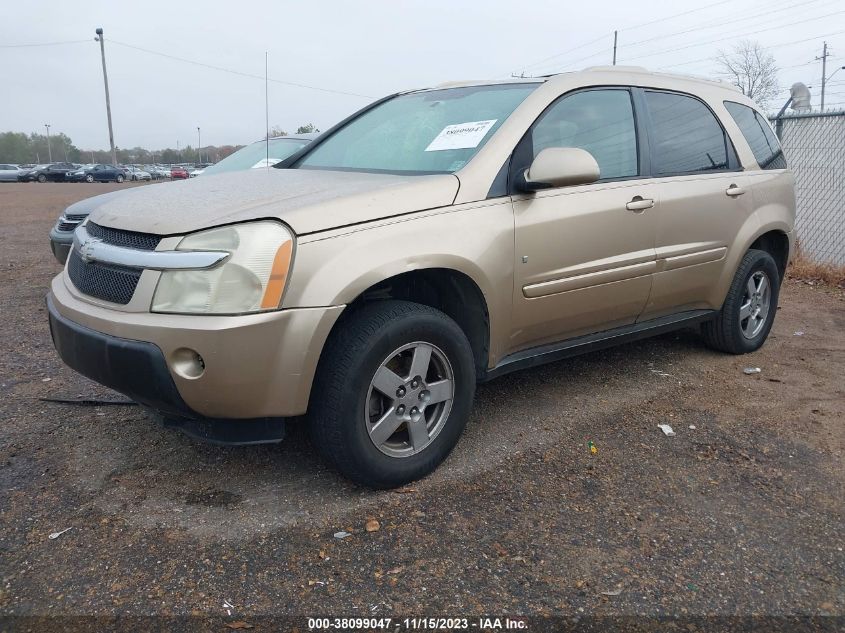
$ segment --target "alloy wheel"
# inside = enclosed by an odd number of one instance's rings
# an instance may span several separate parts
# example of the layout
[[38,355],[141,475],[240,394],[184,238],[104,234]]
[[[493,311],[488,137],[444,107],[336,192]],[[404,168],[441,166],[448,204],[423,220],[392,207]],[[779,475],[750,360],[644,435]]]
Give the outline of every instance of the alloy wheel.
[[391,353],[381,364],[370,382],[366,401],[365,422],[370,439],[381,452],[392,457],[408,457],[419,453],[432,443],[445,425],[452,407],[455,392],[454,373],[447,357],[439,348],[429,343],[419,341],[404,345]]
[[749,277],[740,306],[739,314],[740,328],[744,337],[748,339],[754,339],[764,327],[771,307],[771,283],[765,272],[758,270]]

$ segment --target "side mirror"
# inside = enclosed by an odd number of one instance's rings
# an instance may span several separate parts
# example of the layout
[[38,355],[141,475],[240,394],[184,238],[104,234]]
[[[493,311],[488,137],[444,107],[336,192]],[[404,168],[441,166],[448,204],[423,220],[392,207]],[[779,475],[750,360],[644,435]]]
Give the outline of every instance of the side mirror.
[[584,149],[568,147],[552,147],[541,150],[523,176],[524,181],[523,190],[532,191],[548,188],[592,183],[598,180],[600,176],[600,169],[594,157]]

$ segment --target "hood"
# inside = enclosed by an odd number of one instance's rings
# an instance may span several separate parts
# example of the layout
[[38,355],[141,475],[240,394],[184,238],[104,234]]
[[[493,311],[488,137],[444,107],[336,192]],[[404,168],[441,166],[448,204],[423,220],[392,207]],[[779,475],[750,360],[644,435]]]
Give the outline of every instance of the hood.
[[259,169],[220,174],[174,183],[168,183],[127,190],[119,197],[106,200],[91,216],[92,221],[109,227],[163,235],[180,234],[218,225],[255,219],[276,218],[286,223],[299,235],[451,204],[457,195],[459,180],[453,175],[402,176],[368,173],[313,170]]

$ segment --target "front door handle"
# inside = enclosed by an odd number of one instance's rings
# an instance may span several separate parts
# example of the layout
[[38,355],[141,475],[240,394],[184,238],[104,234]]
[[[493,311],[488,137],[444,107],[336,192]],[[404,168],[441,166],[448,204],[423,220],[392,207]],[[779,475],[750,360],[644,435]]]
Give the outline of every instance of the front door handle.
[[732,183],[726,191],[726,195],[733,197],[736,197],[744,194],[746,190]]
[[654,207],[654,199],[645,199],[640,196],[635,196],[632,200],[626,204],[626,209],[637,212],[642,211]]

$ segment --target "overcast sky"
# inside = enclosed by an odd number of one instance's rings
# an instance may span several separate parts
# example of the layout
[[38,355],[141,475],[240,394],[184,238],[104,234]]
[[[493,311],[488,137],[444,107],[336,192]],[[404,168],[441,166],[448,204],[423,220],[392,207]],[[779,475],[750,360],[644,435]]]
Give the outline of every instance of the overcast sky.
[[[375,1],[312,0],[308,2],[208,0],[202,2],[146,0],[140,3],[123,0],[64,2],[42,0],[6,1],[0,11],[0,131],[43,132],[47,122],[53,132],[63,131],[82,149],[107,149],[108,141],[99,46],[94,40],[95,27],[104,27],[116,145],[124,147],[142,146],[153,149],[197,144],[197,126],[202,127],[202,145],[242,144],[262,137],[264,130],[264,81],[180,61],[174,57],[263,77],[265,50],[269,53],[270,79],[362,95],[336,94],[274,82],[269,85],[270,124],[291,131],[309,121],[324,129],[375,98],[400,89],[427,86],[454,79],[505,78],[511,73],[541,74],[611,63],[613,30],[619,29],[618,63],[716,77],[715,55],[745,36],[768,47],[779,65],[784,100],[793,81],[811,84],[814,108],[819,100],[822,40],[831,46],[828,74],[845,64],[845,5],[839,0],[714,0],[662,2],[607,1],[588,3],[540,0],[500,1],[381,0]],[[832,79],[826,102],[845,104],[845,69]],[[74,42],[53,46],[19,46],[67,41]]]

